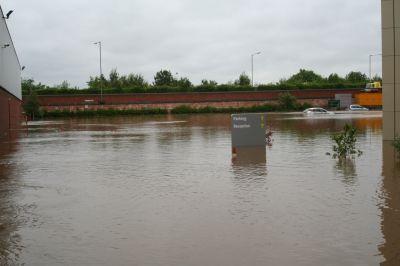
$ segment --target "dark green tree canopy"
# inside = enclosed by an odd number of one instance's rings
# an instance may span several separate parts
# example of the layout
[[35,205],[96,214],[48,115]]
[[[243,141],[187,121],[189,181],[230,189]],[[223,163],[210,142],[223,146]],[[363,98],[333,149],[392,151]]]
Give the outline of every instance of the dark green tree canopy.
[[323,80],[322,76],[321,76],[317,74],[313,71],[312,70],[300,69],[299,72],[290,77],[287,81],[287,82],[292,83],[302,83],[319,82]]
[[168,70],[160,70],[159,73],[158,71],[154,77],[154,85],[157,86],[175,86],[177,82],[177,80],[173,77],[172,73]]
[[185,88],[189,88],[193,86],[191,82],[188,78],[184,77],[185,78],[180,78],[177,82],[177,86],[180,87]]
[[346,75],[346,81],[356,83],[364,83],[368,82],[368,77],[364,74],[360,72],[356,72],[352,71]]
[[328,82],[331,83],[339,83],[344,81],[344,79],[337,74],[335,73],[333,73],[329,75],[327,79]]
[[201,82],[201,85],[206,86],[217,86],[218,84],[216,81],[212,80],[203,79]]
[[29,94],[26,99],[24,103],[23,108],[27,116],[31,117],[31,119],[36,119],[34,118],[40,116],[40,106],[39,101],[35,90],[30,89]]
[[236,79],[234,83],[235,85],[244,86],[249,86],[251,82],[251,81],[248,75],[244,72],[242,74],[241,73],[239,77],[237,80]]
[[97,76],[95,77],[90,77],[89,83],[87,82],[89,89],[98,89],[101,87],[107,89],[115,89],[120,90],[123,88],[146,87],[149,85],[145,80],[143,76],[139,74],[134,74],[132,73],[128,75],[120,75],[115,68],[110,71],[109,78],[110,79],[106,79],[103,74],[101,78]]

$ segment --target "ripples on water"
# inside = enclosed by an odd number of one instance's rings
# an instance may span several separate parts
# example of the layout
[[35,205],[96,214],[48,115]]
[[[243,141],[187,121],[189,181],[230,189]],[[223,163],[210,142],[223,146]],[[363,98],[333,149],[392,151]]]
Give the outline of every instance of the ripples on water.
[[[273,146],[267,147],[266,158],[259,157],[259,153],[252,153],[239,160],[232,160],[230,142],[230,115],[157,116],[64,120],[31,123],[27,132],[21,132],[20,137],[2,143],[0,157],[0,262],[37,265],[72,264],[148,265],[374,265],[386,260],[389,264],[397,261],[398,235],[396,227],[400,220],[395,214],[400,201],[396,173],[397,162],[389,159],[382,161],[381,113],[370,115],[339,115],[329,119],[304,118],[296,114],[284,115],[270,114],[268,124],[273,133]],[[331,134],[341,129],[345,123],[353,123],[359,130],[359,144],[364,153],[362,157],[351,160],[338,161],[324,154],[332,149]],[[384,145],[385,155],[394,152]]]

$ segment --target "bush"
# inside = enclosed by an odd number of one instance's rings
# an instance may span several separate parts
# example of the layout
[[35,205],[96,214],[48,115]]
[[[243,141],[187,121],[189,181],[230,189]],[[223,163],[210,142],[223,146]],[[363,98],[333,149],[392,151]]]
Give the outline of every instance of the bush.
[[398,136],[396,136],[395,139],[392,144],[394,147],[397,153],[400,155],[400,137]]
[[287,92],[283,93],[281,93],[278,98],[279,106],[284,110],[296,110],[298,107],[297,101],[296,97],[291,94]]
[[344,127],[342,132],[334,135],[332,138],[335,143],[333,147],[334,154],[333,155],[334,158],[346,158],[350,156],[355,156],[353,155],[358,154],[359,157],[362,153],[362,151],[356,149],[355,145],[357,140],[356,135],[357,129],[351,125],[346,124]]
[[27,98],[23,106],[24,111],[26,114],[28,116],[33,120],[43,115],[41,111],[40,106],[37,95],[36,95],[35,91],[31,91],[30,95]]

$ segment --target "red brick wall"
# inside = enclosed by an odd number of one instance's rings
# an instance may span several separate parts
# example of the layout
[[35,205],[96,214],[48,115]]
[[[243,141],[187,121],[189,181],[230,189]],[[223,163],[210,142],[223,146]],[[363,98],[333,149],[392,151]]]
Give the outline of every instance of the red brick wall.
[[22,110],[21,101],[6,91],[0,88],[0,137],[1,137],[8,133],[9,129],[17,129],[20,127]]
[[[188,103],[162,103],[140,104],[114,104],[96,105],[98,104],[90,105],[67,105],[63,106],[59,105],[55,106],[43,106],[42,108],[47,111],[64,110],[68,111],[87,110],[96,110],[103,109],[107,110],[109,109],[118,110],[141,109],[150,108],[171,109],[183,105],[189,105],[193,108],[212,107],[220,108],[237,107],[249,107],[262,105],[267,103],[272,104],[277,102],[273,100],[271,101],[243,101],[221,102],[210,102]],[[307,99],[303,100],[299,100],[300,103],[309,103],[314,106],[327,106],[328,102],[328,99]]]
[[[108,105],[144,104],[173,103],[182,103],[229,102],[263,101],[271,101],[276,100],[282,91],[263,91],[261,92],[224,92],[188,93],[157,93],[147,94],[143,93],[131,94],[111,94],[103,96],[103,101]],[[56,95],[52,96],[39,96],[39,101],[42,106],[69,106],[86,105],[85,101],[93,101],[88,104],[96,104],[100,102],[100,95]],[[353,95],[359,91],[358,89],[338,89],[334,90],[323,89],[319,90],[300,90],[288,91],[300,100],[303,99],[333,99],[337,93],[351,93]]]

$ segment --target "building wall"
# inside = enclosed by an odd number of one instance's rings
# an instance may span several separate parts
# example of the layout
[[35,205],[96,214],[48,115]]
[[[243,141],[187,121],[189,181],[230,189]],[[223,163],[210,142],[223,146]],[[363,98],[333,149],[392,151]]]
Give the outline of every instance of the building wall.
[[382,56],[383,78],[383,118],[384,140],[392,140],[396,135],[400,135],[400,0],[381,0],[382,18]]
[[[9,32],[3,12],[0,6],[0,86],[21,100],[21,77],[20,79],[21,71],[21,67]],[[4,47],[4,45],[9,45],[8,47]]]
[[22,108],[21,107],[21,101],[13,95],[6,91],[0,88],[0,138],[8,134],[9,134],[9,129],[18,129],[20,126]]
[[0,137],[11,133],[10,129],[16,129],[20,126],[21,116],[21,102],[22,98],[21,93],[21,68],[6,22],[3,11],[0,6]]
[[[281,91],[265,91],[261,92],[216,92],[194,93],[157,93],[147,94],[143,93],[131,94],[112,94],[103,96],[103,100],[106,105],[118,105],[141,104],[150,104],[185,103],[199,103],[222,102],[252,102],[261,101],[261,102],[277,100]],[[100,101],[100,95],[54,95],[52,96],[38,96],[40,105],[44,107],[57,106],[73,106],[98,104]],[[319,90],[304,90],[288,91],[300,100],[309,99],[334,99],[336,94],[350,94],[354,95],[359,92],[359,89],[340,89],[334,90],[323,89]]]
[[[137,110],[144,109],[167,109],[169,110],[182,105],[187,105],[193,108],[213,107],[218,108],[227,108],[250,107],[263,105],[267,103],[272,104],[276,103],[276,101],[272,100],[270,101],[241,101],[219,102],[194,102],[184,103],[186,102],[178,103],[153,103],[131,104],[115,104],[97,105],[99,104],[91,105],[67,105],[47,106],[41,107],[47,111],[67,111],[71,112],[88,110],[86,111],[105,110],[129,110],[133,109]],[[309,103],[314,106],[327,106],[329,100],[325,99],[303,99],[298,101],[301,103]]]

